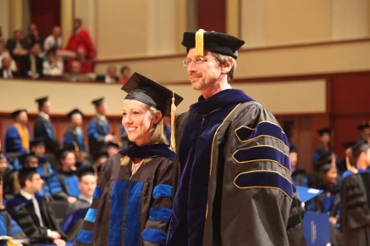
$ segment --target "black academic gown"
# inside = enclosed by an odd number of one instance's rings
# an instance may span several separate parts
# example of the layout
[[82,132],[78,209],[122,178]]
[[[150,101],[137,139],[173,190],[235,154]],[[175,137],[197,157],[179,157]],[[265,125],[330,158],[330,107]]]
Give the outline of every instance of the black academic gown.
[[344,246],[366,246],[370,245],[370,177],[370,173],[363,173],[361,174],[353,174],[344,179],[341,188],[341,222],[344,239]]
[[52,241],[47,235],[47,229],[58,231],[62,236],[65,240],[65,236],[61,230],[59,226],[52,210],[48,205],[45,199],[41,197],[35,196],[38,201],[41,215],[43,222],[44,227],[41,227],[38,217],[35,212],[32,200],[28,200],[21,195],[17,195],[14,199],[11,200],[6,204],[6,208],[12,217],[18,224],[22,229],[29,239],[31,244],[44,243],[52,243]]
[[53,153],[55,154],[59,148],[59,143],[57,139],[55,137],[54,129],[51,122],[50,122],[43,117],[39,115],[38,115],[35,120],[34,131],[34,137],[37,138],[43,138],[45,142],[45,146],[47,154],[48,153]]

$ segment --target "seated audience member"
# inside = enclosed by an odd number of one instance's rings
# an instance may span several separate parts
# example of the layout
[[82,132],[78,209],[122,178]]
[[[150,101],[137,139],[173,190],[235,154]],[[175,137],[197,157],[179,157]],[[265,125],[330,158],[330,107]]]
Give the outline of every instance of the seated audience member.
[[77,18],[75,18],[73,23],[73,27],[74,31],[72,35],[70,37],[67,44],[66,49],[72,51],[77,51],[78,48],[81,47],[86,51],[87,57],[87,58],[91,59],[95,59],[96,53],[95,48],[91,40],[90,35],[87,29],[82,28],[82,20]]
[[79,231],[82,227],[83,221],[88,208],[91,206],[93,198],[94,191],[97,184],[97,178],[92,167],[85,167],[77,172],[78,180],[78,186],[81,192],[76,202],[71,205],[67,213],[68,215],[66,218],[65,223],[63,223],[63,226],[67,227],[65,231],[69,240],[74,240],[77,236]]
[[0,42],[0,70],[2,67],[2,59],[5,57],[10,57],[11,62],[10,63],[10,69],[15,72],[17,71],[17,67],[15,62],[11,57],[10,53],[5,49],[5,44]]
[[91,62],[92,61],[87,60],[86,56],[86,52],[83,47],[79,47],[76,52],[76,57],[74,58],[70,58],[67,63],[65,71],[68,72],[72,71],[71,70],[72,63],[76,61],[80,64],[80,73],[86,74],[87,73],[93,73],[93,66]]
[[71,63],[70,72],[63,75],[63,80],[75,82],[80,81],[78,82],[83,82],[92,81],[92,80],[88,75],[84,74],[81,73],[81,67],[79,62],[78,61],[74,61]]
[[122,148],[122,144],[119,142],[113,141],[109,141],[107,144],[107,149],[108,157],[110,157],[118,153]]
[[13,33],[13,38],[7,40],[6,47],[6,48],[10,53],[13,59],[18,60],[19,57],[28,53],[25,43],[23,40],[23,33],[21,29],[16,29]]
[[101,81],[107,83],[117,83],[119,79],[116,75],[116,66],[112,65],[108,66],[108,67],[105,75],[99,75],[96,77],[96,81]]
[[28,34],[24,39],[25,48],[29,49],[35,45],[33,44],[39,44],[41,50],[43,47],[43,39],[40,37],[38,29],[36,24],[35,23],[31,23],[28,28]]
[[35,169],[22,169],[19,173],[19,182],[21,189],[19,195],[18,195],[7,203],[6,207],[11,216],[15,219],[29,239],[31,244],[49,243],[53,243],[58,246],[62,246],[66,245],[65,236],[61,231],[53,212],[44,198],[37,195],[37,192],[41,190],[44,182]]
[[25,109],[18,109],[11,113],[11,115],[14,121],[12,125],[8,127],[5,134],[4,143],[4,152],[8,155],[15,155],[24,154],[29,152],[29,144],[33,137],[30,130],[27,126],[28,119],[27,110]]
[[125,84],[130,77],[131,75],[131,71],[130,67],[126,66],[123,66],[120,71],[121,73],[121,77],[119,79],[119,83],[121,84]]
[[20,75],[23,77],[27,77],[33,79],[37,79],[43,76],[43,62],[42,58],[39,57],[41,49],[39,44],[35,43],[30,49],[30,54],[19,57]]
[[64,67],[63,61],[62,61],[56,56],[56,52],[54,49],[47,51],[47,60],[43,62],[43,75],[45,76],[56,77],[61,76],[63,75]]
[[59,152],[60,169],[56,171],[62,188],[62,192],[58,193],[58,200],[64,200],[71,204],[75,203],[80,193],[80,190],[78,186],[78,179],[76,173],[76,158],[74,152],[68,149],[64,149]]
[[59,26],[55,26],[52,31],[52,34],[47,37],[44,42],[44,51],[47,52],[51,50],[57,50],[61,48],[62,44],[61,28]]
[[289,154],[289,158],[291,163],[291,170],[292,174],[291,174],[293,181],[294,185],[298,186],[302,186],[307,187],[309,186],[308,178],[305,170],[303,169],[298,168],[298,155],[297,150],[293,147],[291,147],[290,150]]
[[18,72],[13,70],[12,67],[12,62],[15,62],[8,56],[4,56],[1,61],[1,65],[2,65],[0,69],[0,78],[9,79],[17,77],[19,77],[19,76]]
[[44,142],[42,138],[35,138],[30,144],[30,149],[38,159],[38,164],[37,171],[43,179],[45,181],[42,192],[44,196],[48,199],[54,198],[59,199],[57,198],[63,199],[63,193],[61,185],[57,175],[53,169],[49,161],[45,155],[45,146]]

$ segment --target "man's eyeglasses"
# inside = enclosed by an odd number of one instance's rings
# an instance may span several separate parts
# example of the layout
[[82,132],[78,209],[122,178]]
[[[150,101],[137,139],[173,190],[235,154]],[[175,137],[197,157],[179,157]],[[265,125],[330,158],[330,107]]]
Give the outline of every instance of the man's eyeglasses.
[[190,59],[184,60],[182,61],[182,65],[185,67],[189,67],[192,63],[196,65],[204,64],[204,63],[216,60],[217,59],[208,59],[203,57],[199,57],[195,59]]

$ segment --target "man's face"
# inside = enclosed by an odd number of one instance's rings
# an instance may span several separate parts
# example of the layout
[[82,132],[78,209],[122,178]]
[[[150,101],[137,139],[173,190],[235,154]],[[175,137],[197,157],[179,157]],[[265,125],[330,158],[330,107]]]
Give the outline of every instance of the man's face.
[[5,158],[1,158],[0,161],[0,174],[3,174],[6,170],[8,166],[6,158],[4,157]]
[[14,37],[17,41],[18,40],[22,39],[23,35],[24,34],[20,31],[16,31],[15,33],[14,31]]
[[82,116],[81,114],[77,113],[75,115],[74,113],[71,117],[71,121],[73,125],[77,126],[81,126],[83,121]]
[[[222,75],[221,71],[221,67],[219,63],[210,51],[205,51],[204,56],[200,57],[196,55],[195,48],[189,50],[186,60],[190,63],[188,64],[187,71],[188,75],[193,89],[203,92],[209,92],[213,90],[220,83]],[[196,65],[194,61],[198,62]]]
[[75,20],[73,23],[73,29],[76,30],[79,28],[80,28],[81,25],[80,22]]
[[43,180],[38,173],[34,173],[32,177],[30,183],[29,181],[29,185],[32,191],[35,193],[41,190],[44,182]]
[[31,149],[34,153],[36,157],[40,157],[44,156],[45,152],[45,145],[42,144],[42,145],[33,146]]
[[52,102],[48,101],[44,103],[42,107],[42,111],[46,113],[46,114],[50,114],[51,104],[51,103]]
[[37,54],[38,56],[41,50],[41,48],[39,44],[34,44],[31,49],[31,52],[32,54],[37,56]]
[[97,184],[97,180],[95,176],[93,175],[85,175],[81,177],[79,184],[80,189],[83,196],[90,198],[93,196],[94,191]]
[[26,125],[28,121],[28,117],[27,112],[23,111],[21,112],[20,112],[17,118],[17,120],[20,124],[25,125]]

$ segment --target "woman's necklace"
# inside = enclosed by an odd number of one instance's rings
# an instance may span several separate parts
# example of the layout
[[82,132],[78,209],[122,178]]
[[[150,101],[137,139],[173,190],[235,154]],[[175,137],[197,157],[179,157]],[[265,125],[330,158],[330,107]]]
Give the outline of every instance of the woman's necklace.
[[132,169],[131,172],[132,170],[132,175],[134,175],[138,169],[139,169],[143,162],[143,160],[139,161],[141,162],[136,163],[132,162]]

